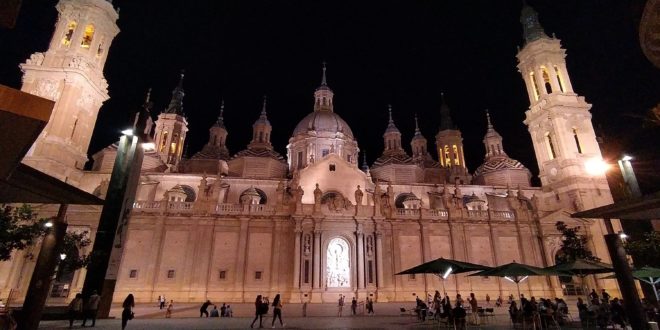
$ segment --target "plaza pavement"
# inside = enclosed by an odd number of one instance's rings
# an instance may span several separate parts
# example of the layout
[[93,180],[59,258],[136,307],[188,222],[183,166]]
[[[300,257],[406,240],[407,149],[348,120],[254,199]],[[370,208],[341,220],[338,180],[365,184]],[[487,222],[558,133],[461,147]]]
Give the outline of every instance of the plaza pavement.
[[[401,314],[400,308],[414,307],[414,302],[398,303],[378,303],[374,305],[375,315],[362,315],[350,316],[350,306],[345,306],[342,317],[337,317],[337,306],[333,304],[309,304],[307,308],[307,317],[302,317],[302,304],[288,304],[283,307],[283,318],[286,329],[428,329],[439,328],[439,323],[432,321],[421,322],[414,316]],[[175,304],[174,312],[171,319],[164,319],[165,310],[161,310],[154,304],[140,304],[134,308],[135,318],[129,322],[127,329],[248,329],[254,316],[254,306],[250,304],[231,304],[234,314],[233,318],[199,318],[199,309],[201,303],[193,304]],[[508,329],[512,328],[507,316],[507,307],[495,308],[495,317],[479,327],[479,329]],[[121,307],[117,305],[111,310],[111,319],[97,320],[96,329],[120,329],[121,323],[120,319]],[[68,321],[41,321],[40,329],[68,329]],[[271,328],[272,315],[270,312],[263,320],[264,328]],[[74,322],[74,328],[80,328],[81,320]],[[277,321],[276,328],[281,328]],[[255,328],[259,326],[257,321]]]

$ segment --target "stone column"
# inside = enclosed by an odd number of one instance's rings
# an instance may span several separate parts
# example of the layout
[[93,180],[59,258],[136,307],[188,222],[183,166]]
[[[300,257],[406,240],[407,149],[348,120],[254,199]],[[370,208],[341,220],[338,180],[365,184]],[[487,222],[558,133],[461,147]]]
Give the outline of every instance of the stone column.
[[314,230],[314,251],[313,274],[313,288],[318,290],[321,286],[320,274],[321,254],[321,230]]
[[562,81],[565,93],[574,93],[572,86],[565,63],[557,64],[557,68],[561,71],[559,73],[563,79]]
[[547,95],[548,93],[545,87],[545,83],[543,77],[543,70],[542,70],[538,67],[536,67],[534,71],[535,73],[535,77],[536,83],[539,89],[539,94],[542,95]]
[[356,252],[357,258],[356,262],[357,264],[357,273],[358,279],[357,283],[359,289],[365,289],[364,266],[364,244],[363,239],[364,235],[360,228],[356,231],[357,243],[357,254]]
[[553,92],[557,92],[561,93],[562,91],[560,87],[560,84],[558,79],[556,69],[555,71],[554,65],[550,63],[546,63],[546,66],[550,80],[551,85]]
[[375,232],[376,240],[376,260],[377,282],[377,286],[379,289],[384,288],[383,262],[383,254],[382,233],[378,231]]
[[300,268],[301,246],[301,236],[302,230],[297,223],[294,233],[295,238],[294,249],[294,260],[293,285],[294,291],[300,288]]
[[[249,218],[240,218],[240,229],[238,245],[238,252],[236,266],[236,273],[237,275],[235,279],[235,290],[243,292],[244,290],[244,282],[248,275],[245,272],[246,260],[248,237],[248,230]],[[241,292],[241,299],[244,298]]]

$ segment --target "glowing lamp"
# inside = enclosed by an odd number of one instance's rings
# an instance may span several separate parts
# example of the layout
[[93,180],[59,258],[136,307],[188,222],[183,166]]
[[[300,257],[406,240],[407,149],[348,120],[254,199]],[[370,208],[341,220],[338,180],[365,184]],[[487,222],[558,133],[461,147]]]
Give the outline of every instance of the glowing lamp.
[[450,266],[443,275],[442,278],[445,279],[450,275],[453,270],[454,269]]
[[598,159],[594,158],[587,161],[584,164],[586,172],[590,175],[595,176],[602,175],[608,170],[609,166],[609,164],[608,164],[601,159]]
[[128,136],[132,136],[133,134],[134,133],[132,129],[126,129],[121,131],[122,134]]
[[53,223],[49,221],[50,222],[46,222],[44,225],[44,227],[49,228],[53,227]]
[[146,151],[152,151],[156,149],[155,143],[151,142],[146,142],[148,143],[142,143],[142,148]]
[[624,161],[630,161],[634,158],[628,155],[624,155],[621,160]]
[[629,236],[622,231],[620,233],[619,231],[619,236],[621,240],[624,240],[628,238]]
[[65,253],[61,253],[60,255],[60,259],[63,260],[65,260],[67,256]]

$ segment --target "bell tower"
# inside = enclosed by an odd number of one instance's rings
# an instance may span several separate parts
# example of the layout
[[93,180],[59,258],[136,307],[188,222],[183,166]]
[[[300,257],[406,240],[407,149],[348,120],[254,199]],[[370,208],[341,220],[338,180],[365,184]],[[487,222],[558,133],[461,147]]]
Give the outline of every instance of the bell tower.
[[174,89],[172,93],[172,97],[169,105],[164,112],[159,115],[156,122],[155,139],[156,150],[160,155],[161,158],[168,166],[176,168],[182,156],[186,136],[188,129],[188,123],[183,111],[183,99],[185,94],[183,88],[184,72],[182,71],[180,75],[179,83]]
[[66,182],[77,183],[82,175],[81,171],[88,159],[87,152],[99,110],[103,102],[109,98],[103,71],[110,45],[119,31],[116,22],[119,15],[108,0],[61,0],[56,7],[58,14],[55,30],[48,49],[44,52],[33,53],[27,61],[20,65],[23,75],[22,91],[55,101],[55,105],[50,120],[25,157],[25,163]]
[[591,120],[592,116],[590,112],[591,105],[573,91],[565,60],[566,52],[561,46],[560,40],[546,35],[533,8],[525,4],[522,9],[521,20],[523,27],[525,46],[517,53],[518,67],[526,86],[531,107],[526,112],[525,122],[531,135],[539,168],[539,174],[542,184],[546,191],[553,190],[558,200],[571,203],[570,207],[577,210],[599,206],[612,201],[603,168],[604,165]]

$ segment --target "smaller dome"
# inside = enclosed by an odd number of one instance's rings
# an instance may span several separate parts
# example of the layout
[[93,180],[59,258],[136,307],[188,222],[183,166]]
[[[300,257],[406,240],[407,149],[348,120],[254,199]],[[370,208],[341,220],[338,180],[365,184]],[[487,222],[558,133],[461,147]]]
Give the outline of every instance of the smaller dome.
[[354,139],[353,133],[348,125],[340,116],[333,112],[325,111],[314,111],[303,118],[298,124],[294,130],[293,135],[294,136],[302,134],[306,134],[310,131],[317,131],[335,133],[342,133],[351,139]]
[[251,196],[261,198],[261,196],[257,190],[253,187],[248,188],[250,189],[245,190],[242,194],[242,196]]
[[525,166],[517,160],[506,157],[492,157],[479,166],[473,175],[478,176],[490,173],[508,169],[519,170],[527,170]]
[[173,193],[177,193],[186,194],[186,192],[181,185],[178,184],[172,188],[169,192]]
[[485,202],[485,201],[481,199],[473,192],[473,194],[468,196],[464,196],[464,203],[481,202]]

